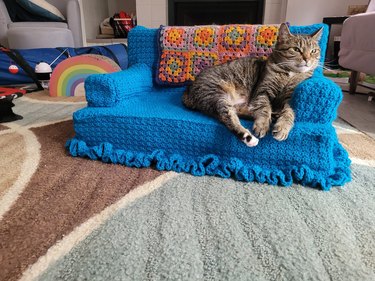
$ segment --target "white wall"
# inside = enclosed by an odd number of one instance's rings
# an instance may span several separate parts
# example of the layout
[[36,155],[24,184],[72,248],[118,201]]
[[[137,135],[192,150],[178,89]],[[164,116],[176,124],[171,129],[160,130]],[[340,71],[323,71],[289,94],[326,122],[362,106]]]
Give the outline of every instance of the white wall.
[[108,5],[109,15],[112,16],[117,12],[122,11],[124,11],[129,14],[135,14],[136,12],[136,0],[108,0]]
[[277,24],[282,22],[285,21],[286,13],[287,1],[289,0],[265,0],[264,14],[263,23],[266,24]]
[[100,23],[108,16],[108,5],[107,1],[97,0],[82,0],[82,5],[81,5],[83,13],[84,20],[85,34],[86,39],[94,39],[99,33],[100,28],[99,27]]
[[84,20],[82,23],[83,37],[84,43],[88,39],[95,39],[100,32],[100,23],[105,19],[113,16],[117,12],[122,10],[131,13],[135,14],[136,8],[136,0],[80,0],[81,10],[82,16]]
[[136,5],[137,23],[144,26],[157,28],[161,25],[167,25],[167,0],[136,0]]
[[304,25],[322,22],[323,17],[334,16],[345,16],[349,5],[364,5],[368,4],[368,0],[288,0],[286,14],[286,21],[290,22],[293,25]]

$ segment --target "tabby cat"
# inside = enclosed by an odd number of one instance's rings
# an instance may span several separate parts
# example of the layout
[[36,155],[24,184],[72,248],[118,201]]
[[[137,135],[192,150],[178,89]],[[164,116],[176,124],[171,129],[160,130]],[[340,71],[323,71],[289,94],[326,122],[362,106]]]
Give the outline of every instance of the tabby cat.
[[287,25],[283,22],[280,26],[277,41],[272,53],[267,60],[249,57],[241,58],[219,65],[213,66],[202,70],[193,83],[188,87],[183,96],[183,102],[186,107],[215,117],[247,145],[251,147],[257,145],[259,140],[240,124],[239,117],[250,118],[254,119],[253,130],[257,136],[261,138],[265,136],[269,130],[273,118],[275,122],[272,129],[273,137],[279,141],[286,140],[294,123],[294,113],[289,104],[292,92],[300,82],[312,76],[314,69],[318,66],[320,58],[320,49],[318,43],[322,33],[322,28],[311,35],[295,35],[291,34]]

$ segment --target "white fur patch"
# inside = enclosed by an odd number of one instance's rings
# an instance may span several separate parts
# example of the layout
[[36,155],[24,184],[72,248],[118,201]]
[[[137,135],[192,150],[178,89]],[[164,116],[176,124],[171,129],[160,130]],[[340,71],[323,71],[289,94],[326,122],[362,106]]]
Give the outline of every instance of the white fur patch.
[[[247,146],[252,147],[256,146],[259,142],[259,139],[254,136],[252,136],[249,134],[245,134],[243,138],[243,141]],[[250,141],[247,141],[247,139],[250,135],[251,137]]]

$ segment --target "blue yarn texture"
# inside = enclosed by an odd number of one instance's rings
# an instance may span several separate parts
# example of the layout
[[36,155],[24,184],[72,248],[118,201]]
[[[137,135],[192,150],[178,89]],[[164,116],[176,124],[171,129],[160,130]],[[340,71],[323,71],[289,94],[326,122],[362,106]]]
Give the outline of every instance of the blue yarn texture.
[[[184,87],[159,86],[154,83],[154,76],[158,53],[157,44],[157,30],[138,26],[129,33],[128,42],[129,68],[120,72],[108,74],[95,74],[88,77],[85,83],[88,106],[74,113],[73,117],[74,121],[75,137],[67,141],[66,146],[72,156],[84,157],[109,163],[121,164],[131,167],[153,167],[159,170],[166,170],[190,173],[195,176],[212,175],[244,181],[254,181],[276,185],[289,186],[293,183],[329,190],[333,186],[340,186],[351,180],[349,157],[339,142],[332,122],[336,117],[337,108],[342,98],[342,92],[337,85],[323,76],[321,67],[316,70],[313,77],[298,85],[293,95],[291,104],[296,114],[296,123],[287,140],[281,142],[274,140],[270,134],[260,140],[258,146],[250,148],[237,139],[227,128],[215,119],[183,107],[181,99]],[[319,23],[311,26],[291,26],[292,33],[311,33],[324,26],[324,30],[321,42],[322,54],[325,53],[328,35],[328,27]],[[245,127],[252,129],[252,121],[240,120]]]

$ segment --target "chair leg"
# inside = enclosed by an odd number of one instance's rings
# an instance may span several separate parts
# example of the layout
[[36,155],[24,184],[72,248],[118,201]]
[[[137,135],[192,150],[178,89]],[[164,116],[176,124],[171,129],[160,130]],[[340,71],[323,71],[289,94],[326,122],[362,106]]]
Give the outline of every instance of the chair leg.
[[353,95],[356,93],[357,83],[358,83],[359,75],[360,73],[357,71],[351,71],[351,74],[349,80],[349,93]]
[[15,106],[14,105],[12,101],[4,99],[3,99],[1,100],[0,101],[0,123],[13,121],[23,119],[23,117],[14,113],[11,108]]

